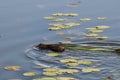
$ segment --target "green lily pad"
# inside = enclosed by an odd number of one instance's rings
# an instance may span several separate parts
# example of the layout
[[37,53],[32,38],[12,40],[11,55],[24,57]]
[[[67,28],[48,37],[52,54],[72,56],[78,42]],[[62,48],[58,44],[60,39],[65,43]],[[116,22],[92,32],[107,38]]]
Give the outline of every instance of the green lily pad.
[[35,72],[27,72],[23,73],[23,76],[36,76],[38,74]]

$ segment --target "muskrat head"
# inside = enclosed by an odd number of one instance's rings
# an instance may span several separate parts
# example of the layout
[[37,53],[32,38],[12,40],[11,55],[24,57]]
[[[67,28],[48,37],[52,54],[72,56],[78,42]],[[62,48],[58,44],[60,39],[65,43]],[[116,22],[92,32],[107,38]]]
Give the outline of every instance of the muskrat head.
[[118,54],[120,54],[120,48],[116,49],[115,48],[115,52]]
[[48,48],[46,44],[44,44],[40,43],[40,44],[36,46],[37,48],[42,49],[47,49]]

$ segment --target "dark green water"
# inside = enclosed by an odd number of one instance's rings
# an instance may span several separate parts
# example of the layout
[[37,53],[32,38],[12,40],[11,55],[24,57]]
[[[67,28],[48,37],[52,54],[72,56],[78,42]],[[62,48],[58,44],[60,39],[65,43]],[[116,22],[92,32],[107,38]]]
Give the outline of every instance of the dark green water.
[[[102,77],[107,76],[111,76],[113,80],[120,80],[120,56],[116,54],[112,53],[102,53],[94,52],[76,51],[72,51],[68,52],[68,51],[62,53],[62,57],[53,58],[49,58],[44,55],[45,52],[43,52],[30,49],[33,45],[38,44],[42,42],[47,43],[56,43],[61,40],[65,40],[65,37],[68,36],[72,35],[78,38],[76,40],[82,39],[80,38],[84,37],[75,33],[84,32],[86,32],[85,28],[92,27],[99,25],[107,25],[111,27],[103,32],[99,34],[103,35],[108,36],[110,41],[111,40],[118,41],[120,40],[120,32],[119,34],[120,28],[120,11],[119,9],[120,5],[120,1],[116,0],[81,0],[81,3],[76,7],[75,8],[71,7],[67,7],[68,4],[77,2],[77,0],[24,0],[0,0],[0,66],[1,64],[0,71],[0,80],[18,79],[25,80],[32,80],[33,78],[42,77],[41,73],[42,69],[35,69],[31,66],[38,64],[55,67],[61,68],[68,67],[60,64],[61,63],[55,62],[53,61],[65,58],[73,58],[87,60],[95,61],[95,64],[91,66],[77,66],[76,68],[80,69],[84,67],[93,67],[100,68],[102,71],[95,73],[88,73],[86,74],[81,72],[76,74],[70,75],[64,75],[66,76],[70,76],[78,79],[79,80],[102,80]],[[80,27],[77,27],[69,29],[62,30],[63,32],[72,31],[72,33],[62,36],[60,36],[56,35],[56,31],[49,31],[48,28],[48,23],[50,23],[50,21],[45,20],[42,18],[56,12],[69,13],[77,13],[80,15],[79,16],[71,20],[74,21],[79,22],[79,18],[85,17],[89,17],[93,20],[86,22],[80,22]],[[18,65],[22,67],[19,71],[7,71],[3,69],[4,66],[8,66],[10,65]],[[24,77],[22,74],[25,72],[30,72],[28,71],[34,71],[39,73],[36,77]],[[104,16],[108,18],[105,20],[97,20],[95,19],[100,16]],[[46,36],[48,40],[46,41],[43,40]],[[37,57],[35,55],[40,56],[36,58]],[[30,58],[28,56],[29,54]]]

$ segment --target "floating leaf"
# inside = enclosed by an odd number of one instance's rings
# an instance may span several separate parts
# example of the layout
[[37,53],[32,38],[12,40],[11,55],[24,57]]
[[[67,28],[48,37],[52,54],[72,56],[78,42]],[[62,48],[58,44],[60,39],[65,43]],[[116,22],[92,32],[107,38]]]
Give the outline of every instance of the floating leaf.
[[60,62],[65,63],[76,63],[78,61],[74,59],[63,59],[61,60],[60,61]]
[[35,72],[27,72],[23,73],[23,76],[36,76],[38,74]]
[[97,18],[99,20],[105,20],[107,18],[102,16]]
[[110,28],[110,26],[106,26],[102,25],[104,26],[96,26],[97,29],[103,29]]
[[67,23],[63,25],[70,26],[79,26],[80,24],[79,23],[75,23],[71,22],[72,23]]
[[32,80],[56,80],[56,78],[44,77],[46,78],[38,78]]
[[96,39],[100,40],[104,40],[108,38],[109,37],[103,36],[97,36]]
[[65,19],[59,18],[54,18],[56,19],[52,19],[52,21],[59,22],[65,21]]
[[56,78],[56,80],[77,80],[75,78],[69,77],[60,77]]
[[62,24],[48,24],[51,26],[55,27],[62,26]]
[[54,16],[69,16],[74,17],[79,15],[75,13],[55,13],[51,15]]
[[91,30],[96,30],[96,28],[86,28],[84,29]]
[[57,76],[58,75],[57,72],[43,72],[43,75],[48,76]]
[[57,27],[50,27],[52,28],[48,28],[48,30],[61,30],[61,28]]
[[72,42],[70,41],[59,41],[60,44],[70,44]]
[[83,68],[82,71],[83,72],[87,73],[92,72],[97,72],[102,71],[100,69],[96,68]]
[[62,71],[60,72],[67,73],[71,73],[69,74],[77,73],[80,71],[76,69],[64,69],[59,71]]
[[43,69],[43,71],[50,72],[56,72],[60,69],[52,68],[45,68],[47,69]]
[[88,21],[92,19],[89,18],[81,18],[80,21]]
[[43,18],[45,19],[52,20],[56,18],[52,16],[47,16]]
[[15,71],[20,69],[22,67],[18,66],[5,66],[4,69],[7,70]]
[[99,35],[97,34],[96,34],[90,33],[92,34],[87,34],[84,36],[89,37],[95,37]]
[[73,66],[72,67],[80,65],[77,63],[65,63],[69,66]]
[[49,53],[45,55],[52,57],[60,56],[60,54],[58,53]]
[[79,64],[87,65],[91,65],[93,63],[90,61],[83,61],[79,60],[78,63]]
[[103,30],[89,30],[90,32],[95,33],[103,32]]

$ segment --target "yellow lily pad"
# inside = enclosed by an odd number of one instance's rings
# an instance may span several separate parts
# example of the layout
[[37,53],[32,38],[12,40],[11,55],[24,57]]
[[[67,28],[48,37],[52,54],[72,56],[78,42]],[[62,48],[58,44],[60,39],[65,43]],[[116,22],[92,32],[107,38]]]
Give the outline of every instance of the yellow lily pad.
[[90,32],[95,33],[103,32],[103,30],[89,30]]
[[56,80],[75,80],[75,78],[69,77],[60,77],[56,78]]
[[91,30],[96,30],[96,28],[92,28],[94,27],[90,28],[86,28],[84,29]]
[[101,17],[97,17],[98,20],[105,20],[107,18],[102,16]]
[[104,40],[108,38],[109,37],[103,36],[97,36],[96,39],[100,40]]
[[88,65],[90,65],[94,62],[88,61],[83,61],[79,60],[78,63],[79,64]]
[[48,24],[51,26],[55,27],[62,26],[62,24]]
[[94,34],[92,33],[90,34],[85,34],[86,37],[94,37],[98,36],[98,34]]
[[43,69],[43,71],[50,72],[56,72],[60,69],[52,68],[45,68],[47,69]]
[[60,44],[70,44],[71,42],[72,41],[67,41],[63,40],[65,41],[59,41]]
[[35,72],[27,72],[23,73],[23,76],[36,76],[38,74]]
[[65,21],[65,19],[59,18],[54,18],[56,19],[52,19],[52,21],[59,22]]
[[52,28],[48,28],[48,30],[61,30],[61,28],[57,27],[50,27]]
[[46,78],[36,78],[32,80],[56,80],[56,78],[44,77]]
[[76,63],[78,61],[74,59],[63,59],[59,61],[62,63]]
[[58,75],[57,72],[43,72],[43,75],[48,76],[57,76]]
[[52,57],[60,56],[60,54],[58,53],[49,53],[45,55]]
[[51,16],[47,16],[45,17],[44,18],[44,19],[51,20],[55,19],[55,17]]
[[80,71],[76,69],[64,69],[59,71],[62,71],[60,72],[67,73],[71,73],[69,74],[77,73]]
[[70,66],[74,67],[80,65],[77,63],[65,63],[69,66]]
[[80,21],[88,21],[92,19],[89,18],[81,18]]
[[92,72],[97,72],[102,71],[100,69],[96,68],[83,68],[82,71],[83,72],[87,73]]
[[4,69],[6,70],[15,71],[20,69],[22,67],[18,66],[5,66]]
[[96,26],[97,29],[103,29],[110,28],[110,26],[106,26],[102,25],[104,26]]
[[67,23],[64,25],[69,26],[79,26],[80,24],[79,23],[75,23],[71,22],[72,23]]

